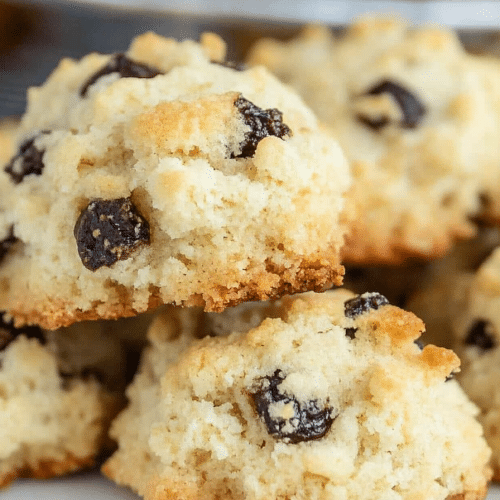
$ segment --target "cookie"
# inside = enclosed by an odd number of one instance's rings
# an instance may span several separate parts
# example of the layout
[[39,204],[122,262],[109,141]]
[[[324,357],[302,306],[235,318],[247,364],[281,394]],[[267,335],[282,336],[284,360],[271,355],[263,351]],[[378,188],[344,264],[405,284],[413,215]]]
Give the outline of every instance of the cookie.
[[248,56],[249,65],[264,65],[297,90],[321,120],[333,128],[351,165],[354,179],[352,199],[356,213],[344,251],[345,262],[354,265],[379,264],[398,264],[411,258],[430,260],[446,254],[456,240],[473,237],[476,229],[470,218],[484,212],[488,172],[498,171],[498,119],[489,88],[498,87],[498,79],[486,70],[478,70],[481,58],[466,53],[454,32],[441,27],[413,27],[398,18],[373,17],[359,20],[347,28],[342,36],[336,37],[326,27],[310,26],[299,37],[285,42],[268,39],[258,41]]
[[479,419],[483,426],[486,439],[493,451],[492,462],[495,480],[500,481],[500,439],[498,431],[500,427],[500,409],[499,398],[500,392],[498,387],[500,359],[500,312],[500,248],[496,248],[491,255],[480,267],[470,281],[462,308],[455,317],[452,326],[454,337],[454,346],[462,361],[462,368],[459,378],[461,384],[468,395],[481,409]]
[[[488,168],[479,169],[477,173],[481,180],[481,189],[480,194],[481,210],[477,217],[481,221],[486,221],[489,225],[500,226],[500,183],[500,173],[497,165],[489,163]],[[474,59],[476,73],[482,77],[486,83],[485,88],[486,98],[498,121],[500,121],[500,64],[498,58],[490,55],[486,55]],[[500,140],[487,145],[490,153],[494,155],[500,155]],[[498,123],[493,130],[500,130]]]
[[154,321],[149,332],[151,345],[145,353],[139,373],[128,390],[129,405],[113,424],[111,434],[118,440],[118,449],[104,465],[104,473],[118,483],[132,488],[147,499],[181,498],[185,499],[356,498],[396,499],[411,498],[439,499],[484,498],[490,472],[487,464],[490,454],[475,416],[478,411],[451,377],[460,364],[454,352],[433,346],[419,347],[416,342],[425,327],[416,316],[389,304],[386,298],[377,293],[357,294],[341,289],[320,294],[306,293],[284,298],[275,303],[244,304],[216,315],[195,309],[168,309]]
[[427,327],[423,340],[443,347],[454,348],[453,323],[467,306],[469,289],[474,279],[475,274],[480,266],[491,254],[494,249],[500,245],[500,229],[493,227],[481,227],[475,239],[460,242],[444,257],[422,267],[420,275],[414,277],[414,283],[413,287],[403,300],[404,307],[414,313],[422,319]]
[[1,322],[0,330],[0,487],[5,486],[18,477],[45,478],[62,475],[95,465],[105,451],[109,453],[111,444],[107,436],[110,421],[124,405],[123,388],[125,381],[126,354],[118,338],[107,333],[105,322],[82,323],[68,328],[55,331],[44,331],[37,327],[13,328],[12,324]]
[[190,41],[178,42],[149,33],[136,38],[125,55],[89,55],[78,61],[64,59],[43,86],[29,90],[27,112],[22,118],[20,151],[4,169],[9,182],[1,182],[0,241],[9,248],[0,264],[0,306],[18,324],[35,323],[51,329],[70,324],[76,320],[130,316],[165,303],[204,307],[208,311],[218,311],[242,301],[261,300],[297,291],[320,290],[343,281],[340,249],[343,244],[345,193],[350,184],[349,168],[339,145],[298,96],[261,67],[242,71],[223,61],[224,44],[216,35],[204,35],[200,44]]

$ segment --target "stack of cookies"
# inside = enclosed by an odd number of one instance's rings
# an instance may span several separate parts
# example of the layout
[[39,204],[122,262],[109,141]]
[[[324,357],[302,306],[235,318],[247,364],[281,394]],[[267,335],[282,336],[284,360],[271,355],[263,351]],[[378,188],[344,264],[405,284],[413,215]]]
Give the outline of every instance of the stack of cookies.
[[375,288],[352,291],[339,287],[350,279],[350,266],[400,265],[413,256],[428,262],[450,251],[458,238],[473,238],[476,228],[470,217],[496,220],[495,187],[488,180],[495,170],[497,115],[491,101],[495,96],[494,62],[466,55],[452,34],[436,30],[413,30],[390,19],[357,23],[340,42],[322,28],[309,28],[303,38],[284,44],[268,40],[255,49],[245,68],[226,61],[224,42],[214,34],[180,42],[148,33],[136,37],[124,54],[91,54],[78,61],[64,59],[41,87],[29,89],[27,109],[18,127],[3,134],[15,142],[0,172],[0,353],[1,485],[21,476],[50,477],[103,461],[103,473],[149,500],[242,499],[401,499],[478,500],[485,497],[491,474],[491,452],[478,419],[479,410],[456,381],[461,361],[452,350],[419,341],[426,327],[417,316],[394,305]]

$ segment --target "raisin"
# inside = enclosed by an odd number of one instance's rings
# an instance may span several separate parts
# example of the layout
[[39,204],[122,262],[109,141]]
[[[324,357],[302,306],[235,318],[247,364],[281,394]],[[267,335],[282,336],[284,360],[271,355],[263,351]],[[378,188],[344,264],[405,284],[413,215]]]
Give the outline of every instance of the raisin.
[[43,157],[45,150],[40,150],[33,144],[39,135],[36,136],[26,141],[20,146],[18,155],[14,156],[4,169],[11,177],[11,178],[15,184],[20,184],[26,175],[41,175],[44,168]]
[[[368,95],[378,95],[384,93],[390,93],[400,108],[403,115],[400,125],[404,128],[414,128],[419,124],[426,112],[426,108],[415,95],[400,85],[390,80],[384,80],[370,89],[365,93]],[[384,117],[373,120],[369,117],[362,115],[358,115],[358,119],[375,130],[377,130],[389,124],[389,119]]]
[[377,119],[366,116],[360,114],[356,117],[360,122],[376,131],[380,130],[381,129],[390,123],[390,120],[386,117],[377,118]]
[[493,327],[489,321],[481,320],[476,320],[473,324],[469,330],[464,342],[467,345],[472,345],[477,347],[483,350],[489,350],[495,347],[496,343],[493,334]]
[[144,244],[149,244],[150,238],[149,224],[142,216],[128,197],[112,200],[96,199],[90,202],[80,215],[75,225],[74,234],[77,242],[78,252],[84,266],[90,270],[94,271],[103,266],[110,266],[118,260],[124,260],[129,258],[130,254]]
[[355,338],[355,334],[358,329],[356,328],[346,328],[345,331],[345,335],[351,339],[353,339]]
[[113,73],[118,73],[121,78],[152,78],[163,73],[155,68],[139,63],[132,61],[124,54],[116,54],[103,68],[90,77],[82,87],[80,91],[81,97],[85,97],[89,87],[95,83],[100,77]]
[[424,348],[424,344],[421,340],[417,339],[415,341],[414,339],[414,344],[418,346],[418,348],[422,351]]
[[243,117],[244,123],[251,128],[251,131],[246,133],[244,141],[240,145],[242,152],[234,157],[239,158],[248,158],[254,155],[258,144],[262,139],[268,136],[275,136],[282,139],[287,136],[291,136],[291,130],[282,120],[282,112],[274,108],[265,110],[260,108],[240,95],[234,104]]
[[[286,377],[281,370],[276,370],[272,376],[267,376],[260,380],[260,388],[255,392],[251,394],[258,414],[263,420],[267,428],[268,433],[277,439],[293,444],[322,438],[329,430],[337,415],[333,416],[333,409],[327,406],[321,407],[316,399],[301,403],[292,396],[280,393],[279,386]],[[292,416],[282,417],[278,415],[280,407],[285,405],[293,410]],[[287,407],[287,414],[291,413]]]
[[384,305],[389,304],[389,301],[382,295],[378,293],[366,293],[348,300],[344,304],[344,312],[346,317],[353,318],[361,315],[370,310],[375,310]]
[[9,230],[9,234],[7,237],[2,240],[0,240],[0,262],[4,259],[10,249],[18,240],[18,238],[14,236],[13,231],[13,226],[11,226]]
[[29,326],[18,329],[14,327],[12,322],[7,322],[3,320],[2,313],[0,313],[0,351],[6,349],[6,347],[20,335],[24,335],[29,338],[33,338],[38,339],[41,344],[44,345],[46,344],[46,339],[43,332],[39,327],[35,326]]

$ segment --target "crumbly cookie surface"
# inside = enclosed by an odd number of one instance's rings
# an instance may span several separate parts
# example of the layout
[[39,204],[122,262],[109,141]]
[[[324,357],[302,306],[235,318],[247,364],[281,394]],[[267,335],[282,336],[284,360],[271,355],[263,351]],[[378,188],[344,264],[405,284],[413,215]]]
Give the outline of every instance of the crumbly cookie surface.
[[104,466],[104,472],[118,483],[128,485],[147,499],[186,498],[268,499],[273,498],[322,499],[338,498],[421,499],[484,498],[489,474],[487,463],[490,453],[475,417],[477,410],[450,376],[459,366],[458,358],[451,351],[433,346],[420,347],[415,343],[425,327],[416,316],[389,304],[384,297],[374,292],[358,296],[343,289],[319,294],[309,293],[282,299],[276,303],[244,304],[215,316],[195,309],[167,309],[153,323],[149,333],[151,344],[128,394],[131,403],[113,424],[112,433],[120,447]]
[[470,280],[463,306],[452,324],[454,336],[454,346],[462,361],[462,370],[459,377],[459,381],[468,395],[481,409],[479,419],[483,426],[486,439],[493,451],[492,462],[495,480],[500,481],[500,438],[498,432],[500,425],[500,391],[498,387],[500,358],[500,248],[497,248],[487,260],[480,267]]
[[116,337],[107,335],[102,322],[94,322],[49,332],[36,327],[30,327],[17,330],[7,323],[0,323],[0,488],[19,477],[47,478],[68,473],[94,465],[99,457],[110,445],[107,433],[110,422],[123,405],[124,363],[126,355]]
[[336,38],[324,27],[308,27],[300,37],[288,42],[265,39],[257,43],[249,57],[250,64],[267,66],[280,78],[295,88],[321,119],[334,128],[351,165],[355,181],[351,196],[357,213],[344,251],[346,263],[357,264],[378,263],[395,264],[414,256],[427,260],[444,254],[456,239],[472,237],[476,230],[469,217],[484,212],[483,203],[488,202],[490,212],[494,211],[495,197],[491,174],[498,170],[498,122],[494,92],[498,85],[498,74],[488,70],[486,60],[466,53],[453,32],[433,27],[412,27],[399,19],[374,17],[360,20],[349,26],[342,37]]
[[295,291],[318,290],[342,280],[340,248],[343,243],[344,225],[341,216],[350,179],[347,163],[336,141],[326,132],[300,98],[262,68],[240,71],[223,62],[224,44],[218,37],[206,33],[199,44],[191,41],[178,42],[149,33],[136,38],[125,55],[89,55],[78,61],[64,59],[42,87],[30,89],[27,112],[22,118],[20,151],[1,174],[0,242],[9,247],[0,263],[0,306],[19,324],[36,323],[51,329],[83,319],[108,318],[132,315],[164,303],[202,306],[215,311],[246,300],[264,299]]
[[[481,179],[481,189],[480,193],[481,205],[481,210],[477,217],[481,220],[483,220],[496,227],[500,226],[500,175],[497,167],[494,163],[490,163],[484,168],[479,169],[478,174]],[[491,135],[497,137],[495,134],[500,128],[500,94],[499,90],[500,74],[500,65],[497,57],[491,56],[482,56],[474,59],[474,71],[485,81],[485,94],[491,110],[492,110],[497,121],[497,124],[492,126]],[[500,155],[500,142],[497,140],[488,142],[489,152],[494,155]]]
[[[469,298],[469,289],[479,268],[500,244],[500,231],[498,227],[481,227],[475,238],[457,243],[447,255],[422,267],[419,274],[413,277],[413,288],[408,287],[409,292],[403,299],[404,308],[413,312],[423,320],[426,326],[426,332],[423,336],[423,340],[443,347],[454,348],[453,324],[467,306]],[[387,288],[390,283],[386,282]]]

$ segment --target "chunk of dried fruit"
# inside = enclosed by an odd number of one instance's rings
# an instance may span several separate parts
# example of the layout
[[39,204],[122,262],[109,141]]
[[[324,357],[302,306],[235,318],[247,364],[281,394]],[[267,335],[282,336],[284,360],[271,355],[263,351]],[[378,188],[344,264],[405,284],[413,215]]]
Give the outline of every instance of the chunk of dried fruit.
[[45,150],[39,150],[34,144],[34,143],[38,136],[38,135],[21,144],[18,154],[12,158],[5,168],[5,172],[8,173],[15,184],[20,184],[26,175],[41,175],[44,167],[43,158]]
[[470,328],[464,342],[467,345],[472,345],[477,347],[483,350],[489,350],[495,347],[496,343],[494,337],[494,332],[492,324],[488,321],[482,320],[476,320]]
[[417,339],[415,341],[414,339],[414,344],[418,346],[420,350],[423,350],[425,346],[424,347],[424,343],[421,340]]
[[5,238],[2,240],[0,240],[0,262],[2,261],[7,254],[9,250],[18,240],[19,239],[15,237],[13,233],[13,226],[11,226],[9,231],[9,235]]
[[[365,95],[377,95],[385,93],[390,94],[398,105],[402,113],[402,119],[400,122],[401,127],[406,128],[414,128],[419,124],[426,112],[426,108],[415,95],[403,87],[399,84],[389,80],[384,80],[367,91]],[[358,119],[375,130],[377,130],[389,124],[390,121],[388,117],[380,117],[373,119],[364,115],[358,115]]]
[[248,158],[254,156],[258,143],[264,138],[270,136],[275,136],[282,139],[287,136],[291,136],[291,130],[282,120],[283,117],[282,112],[274,108],[263,110],[240,95],[234,104],[243,117],[244,123],[251,128],[251,131],[246,133],[244,141],[240,145],[242,152],[234,157],[239,158]]
[[348,300],[344,304],[344,313],[346,317],[354,318],[363,314],[371,310],[375,310],[384,305],[390,304],[386,297],[378,293],[366,293]]
[[279,386],[286,377],[281,370],[276,370],[272,376],[265,377],[259,381],[260,388],[251,394],[258,414],[263,420],[270,435],[277,439],[293,444],[322,438],[328,431],[337,415],[333,416],[333,408],[322,405],[316,400],[311,400],[304,402],[299,402],[295,397],[281,393]]
[[139,63],[133,61],[123,54],[116,54],[104,67],[89,78],[82,87],[80,91],[80,96],[85,97],[90,86],[103,76],[113,73],[118,73],[121,78],[152,78],[163,73],[155,68]]
[[74,234],[77,242],[78,252],[84,266],[90,270],[94,271],[103,266],[110,266],[118,260],[125,260],[135,251],[144,244],[149,244],[150,238],[150,231],[149,224],[138,211],[129,198],[121,198],[113,200],[96,199],[90,202],[80,215],[75,225]]
[[356,335],[357,328],[346,328],[345,331],[346,336],[350,338],[350,339],[354,339]]

